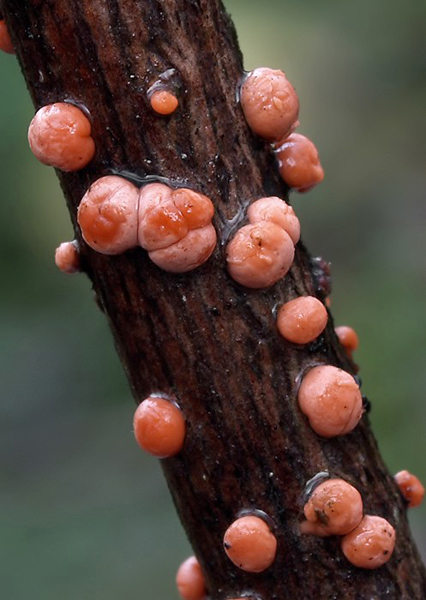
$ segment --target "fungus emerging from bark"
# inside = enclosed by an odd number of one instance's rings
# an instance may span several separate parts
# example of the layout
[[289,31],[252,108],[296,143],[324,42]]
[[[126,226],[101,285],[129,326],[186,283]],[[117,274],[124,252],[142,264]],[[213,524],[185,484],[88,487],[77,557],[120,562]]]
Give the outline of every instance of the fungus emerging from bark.
[[298,394],[298,400],[301,411],[308,417],[310,426],[319,435],[327,438],[347,434],[355,428],[361,418],[363,412],[362,397],[359,387],[351,375],[335,366],[328,365],[315,367],[309,370],[302,380]]
[[318,535],[319,536],[344,535],[349,533],[358,526],[363,517],[363,503],[360,493],[351,485],[342,479],[330,479],[317,486],[304,507],[304,513],[307,520],[301,524],[301,529],[302,533]]
[[135,438],[139,445],[146,451],[159,458],[165,458],[176,455],[182,448],[185,440],[186,428],[184,417],[180,409],[170,401],[163,398],[153,397],[149,397],[142,402],[136,410],[133,423]]
[[80,271],[80,259],[77,245],[75,241],[70,242],[62,242],[55,252],[55,263],[58,268],[63,272],[67,274],[72,274]]
[[91,133],[91,123],[79,107],[66,103],[55,103],[39,109],[30,124],[28,134],[29,145],[36,158],[44,164],[55,167],[68,172],[80,170],[86,166],[93,158],[95,151],[95,145]]
[[351,357],[353,352],[358,348],[359,341],[356,333],[354,329],[350,327],[346,326],[340,326],[335,328],[335,332],[338,337],[340,343],[344,348],[348,355]]
[[317,298],[310,296],[303,296],[294,299],[286,303],[279,309],[277,317],[277,327],[280,334],[287,340],[297,344],[305,344],[311,342],[319,336],[326,326],[328,318],[327,312],[323,304]]
[[405,470],[404,470],[397,473],[394,477],[401,493],[408,503],[408,507],[412,508],[418,506],[422,503],[425,493],[425,488],[416,476]]
[[172,114],[176,110],[178,106],[178,100],[174,94],[167,90],[163,89],[158,90],[153,92],[150,97],[150,101],[152,109],[157,113],[164,116]]
[[78,209],[77,218],[84,239],[89,246],[95,250],[104,254],[119,254],[138,245],[137,232],[137,214],[139,191],[133,184],[123,178],[115,176],[106,176],[95,181],[83,197]]
[[292,239],[294,244],[298,243],[300,236],[300,222],[292,207],[284,201],[277,197],[266,197],[258,200],[251,204],[248,209],[247,214],[250,223],[255,223],[263,221],[269,221],[283,228],[289,235]]
[[15,52],[13,44],[6,24],[4,20],[0,18],[0,50],[6,53],[11,54],[15,54]]
[[289,187],[295,189],[300,192],[306,192],[323,180],[324,176],[324,172],[319,160],[318,152],[314,144],[306,137],[300,134],[293,133],[278,144],[275,152],[279,165],[279,171],[282,178]]
[[296,126],[299,110],[299,102],[296,92],[282,71],[268,68],[258,68],[251,72],[241,86],[241,104],[247,123],[254,133],[271,142],[284,139]]
[[197,559],[193,555],[180,565],[176,577],[176,582],[179,593],[183,600],[204,600],[206,593],[205,579],[200,565]]
[[350,533],[343,538],[341,544],[342,550],[346,558],[355,566],[366,569],[374,569],[379,567],[386,563],[390,558],[394,550],[396,534],[394,529],[386,519],[376,516],[372,516],[366,515],[358,526]]
[[270,530],[266,522],[258,517],[249,515],[240,518],[233,522],[224,534],[224,547],[227,555],[234,564],[241,569],[248,572],[258,573],[263,571],[270,567],[275,558],[277,546],[277,540]]

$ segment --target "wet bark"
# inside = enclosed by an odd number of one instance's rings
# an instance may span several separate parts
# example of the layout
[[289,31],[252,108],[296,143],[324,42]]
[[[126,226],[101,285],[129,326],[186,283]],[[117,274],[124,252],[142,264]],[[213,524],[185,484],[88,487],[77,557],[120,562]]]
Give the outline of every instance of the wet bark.
[[[405,505],[378,452],[366,415],[352,434],[327,441],[314,434],[297,407],[296,395],[301,373],[314,364],[333,364],[355,373],[335,336],[331,314],[326,332],[314,343],[299,348],[281,339],[276,332],[274,311],[278,305],[300,294],[310,294],[326,299],[328,282],[326,264],[311,259],[302,243],[297,244],[296,258],[289,274],[271,289],[250,292],[232,281],[225,270],[225,241],[245,220],[245,208],[254,199],[270,195],[287,196],[269,147],[250,133],[236,99],[236,89],[244,71],[234,28],[219,0],[2,0],[2,6],[35,107],[66,99],[85,107],[90,113],[97,152],[89,166],[78,173],[58,173],[82,252],[82,266],[92,281],[98,302],[107,317],[136,402],[157,391],[175,396],[188,421],[185,448],[177,457],[161,461],[178,512],[206,576],[210,599],[221,600],[249,594],[264,599],[421,599],[426,597],[426,574],[408,530]],[[175,185],[189,186],[211,197],[216,207],[214,223],[220,239],[213,257],[202,267],[185,275],[172,275],[158,269],[140,247],[119,256],[104,256],[85,246],[76,223],[76,209],[87,188],[97,177],[120,172],[140,185],[147,176],[162,176]],[[397,528],[397,546],[389,564],[374,572],[354,568],[342,557],[339,538],[322,539],[299,535],[305,484],[321,470],[345,478],[361,491],[366,513],[383,516]],[[270,569],[260,574],[248,574],[233,566],[222,548],[223,533],[241,510],[262,510],[270,517],[278,543],[277,559]],[[161,77],[169,78],[179,98],[179,109],[170,117],[159,117],[150,108],[146,90]]]

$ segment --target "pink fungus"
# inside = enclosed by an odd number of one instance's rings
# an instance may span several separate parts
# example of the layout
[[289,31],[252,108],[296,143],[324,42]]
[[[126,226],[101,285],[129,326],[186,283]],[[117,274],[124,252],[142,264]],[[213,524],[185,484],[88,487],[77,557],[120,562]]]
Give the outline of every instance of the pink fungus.
[[94,182],[83,197],[78,209],[77,219],[82,231],[83,238],[89,246],[95,250],[104,254],[119,254],[138,245],[137,232],[137,211],[139,191],[133,184],[123,178],[115,176],[105,176]]
[[292,207],[278,197],[268,197],[259,199],[250,205],[248,209],[247,214],[250,223],[256,223],[262,221],[269,221],[283,228],[289,235],[292,239],[294,244],[298,243],[300,236],[300,223]]
[[276,155],[279,165],[279,169],[281,177],[289,187],[301,192],[307,191],[322,181],[324,177],[324,172],[319,160],[317,149],[313,143],[306,137],[300,134],[293,133],[277,145]]
[[150,101],[152,109],[159,114],[164,116],[172,114],[176,110],[178,106],[178,100],[174,94],[169,91],[165,89],[154,91],[150,97]]
[[361,496],[357,489],[342,479],[329,479],[316,487],[304,508],[304,513],[307,520],[301,524],[302,533],[311,534],[321,536],[340,535],[344,535],[349,533],[358,526],[363,517],[363,504]]
[[224,537],[224,545],[225,551],[229,558],[236,566],[245,571],[255,573],[259,573],[269,568],[275,559],[277,546],[277,540],[264,520],[258,517],[249,515],[236,519],[226,531]]
[[404,470],[397,473],[394,478],[402,494],[407,502],[409,507],[411,508],[419,506],[422,502],[425,494],[425,488],[417,477],[406,470]]
[[241,104],[247,123],[254,133],[271,142],[283,139],[292,131],[297,124],[299,109],[299,102],[296,92],[282,71],[268,68],[258,68],[251,72],[242,84],[241,91]]
[[15,54],[14,47],[5,21],[1,19],[0,22],[0,50],[6,53],[11,54]]
[[286,303],[279,309],[277,317],[277,325],[279,333],[287,340],[297,344],[305,344],[311,342],[321,334],[326,326],[328,319],[328,315],[324,306],[317,298],[310,296],[303,296],[294,299]]
[[193,556],[191,556],[180,565],[176,577],[176,582],[179,593],[183,600],[204,600],[206,593],[206,588],[205,579],[200,565],[197,559]]
[[354,329],[350,327],[346,326],[340,326],[335,328],[335,332],[338,337],[340,344],[342,345],[349,356],[352,356],[352,353],[357,349],[359,342],[358,337]]
[[227,255],[228,271],[233,279],[245,287],[257,289],[271,286],[281,279],[289,270],[294,258],[294,247],[292,239],[282,228],[274,223],[266,221],[261,221],[257,223],[247,225],[238,230],[236,234],[227,247]]
[[58,268],[63,272],[67,274],[72,274],[80,271],[80,259],[77,244],[74,240],[73,242],[62,242],[55,252],[55,263]]
[[136,440],[142,449],[159,458],[164,458],[176,455],[182,448],[184,443],[186,431],[185,420],[181,411],[178,407],[167,399],[156,397],[149,397],[139,404],[134,416],[134,432]]
[[346,434],[355,428],[362,416],[363,411],[362,398],[358,385],[350,374],[334,366],[327,365],[315,367],[309,370],[302,380],[298,394],[298,400],[301,411],[307,416],[311,427],[318,435],[328,438]]
[[29,145],[36,158],[44,164],[58,168],[64,171],[76,171],[85,167],[93,158],[95,151],[95,145],[91,133],[91,123],[79,107],[66,103],[55,103],[39,109],[30,124],[28,134]]
[[394,549],[396,536],[395,531],[388,521],[381,517],[366,515],[355,529],[344,537],[341,544],[342,550],[347,560],[357,567],[367,569],[374,569],[380,567],[390,559]]

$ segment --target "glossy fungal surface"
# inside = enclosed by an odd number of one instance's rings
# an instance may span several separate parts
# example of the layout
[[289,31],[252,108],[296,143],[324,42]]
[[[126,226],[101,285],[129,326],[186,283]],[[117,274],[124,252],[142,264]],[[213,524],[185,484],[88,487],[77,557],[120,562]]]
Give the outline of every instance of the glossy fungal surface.
[[226,248],[228,272],[234,280],[245,287],[257,289],[269,287],[277,282],[287,273],[291,266],[294,258],[294,244],[289,235],[279,226],[274,223],[266,221],[262,221],[241,227]]
[[346,326],[340,326],[335,328],[336,335],[337,335],[340,343],[344,348],[348,355],[351,356],[352,354],[358,347],[359,342],[358,337],[354,329],[350,327]]
[[350,374],[334,366],[326,365],[312,368],[304,375],[298,391],[298,400],[301,411],[306,415],[312,428],[318,435],[328,438],[346,434],[355,428],[362,416],[363,411],[362,396],[358,385]]
[[6,53],[11,54],[15,54],[15,52],[13,44],[6,24],[4,20],[0,18],[0,50]]
[[417,477],[406,470],[404,470],[397,473],[394,478],[399,488],[401,493],[407,502],[409,507],[411,508],[419,506],[422,502],[425,494],[425,488]]
[[138,245],[137,232],[137,213],[139,190],[130,182],[121,177],[113,176],[105,176],[94,182],[83,197],[78,209],[77,218],[84,239],[91,248],[103,254],[119,254]]
[[203,600],[206,596],[206,590],[205,579],[200,565],[195,556],[191,556],[181,564],[177,572],[176,579],[176,584],[180,595],[183,600]]
[[310,296],[301,296],[286,303],[278,309],[277,320],[277,327],[280,334],[287,340],[297,344],[305,344],[311,342],[319,336],[327,325],[328,315],[324,306],[317,298]]
[[89,119],[78,107],[68,103],[55,103],[43,107],[39,109],[30,124],[28,134],[29,145],[36,158],[44,164],[52,166],[68,172],[80,170],[86,166],[93,158],[95,151],[95,145],[91,133],[91,125]]
[[243,570],[249,572],[258,573],[263,571],[270,567],[275,558],[277,546],[277,540],[264,520],[255,516],[249,515],[236,519],[226,531],[224,537],[224,545],[225,551],[230,560],[238,567]]
[[58,268],[63,272],[67,274],[72,274],[80,271],[80,259],[78,249],[76,242],[62,242],[55,252],[55,263]]
[[289,187],[301,192],[307,191],[322,181],[324,177],[324,172],[319,160],[318,152],[313,142],[306,137],[300,134],[292,133],[276,148],[276,155],[279,165],[279,171],[282,178]]
[[277,197],[265,197],[254,202],[248,207],[247,215],[250,223],[256,223],[262,221],[269,221],[283,228],[289,235],[292,239],[294,244],[298,243],[300,236],[300,222],[292,207],[284,201]]
[[150,97],[150,101],[152,109],[157,113],[164,116],[172,114],[176,110],[178,106],[178,100],[174,94],[169,91],[165,89],[160,89],[153,92]]
[[301,524],[301,528],[302,532],[320,536],[339,535],[344,535],[349,533],[358,526],[363,517],[363,504],[361,496],[357,489],[342,479],[329,479],[318,485],[314,490],[304,507],[304,513],[307,520]]
[[395,545],[396,536],[395,531],[391,524],[384,518],[377,516],[372,516],[366,515],[358,526],[350,533],[343,538],[341,544],[342,550],[345,556],[351,563],[357,567],[367,569],[374,569],[379,567],[386,563],[391,558]]
[[296,92],[282,71],[268,68],[258,68],[251,72],[242,84],[240,98],[242,107],[247,123],[254,133],[271,142],[283,139],[293,130],[297,123],[299,108],[299,101]]
[[149,397],[140,404],[136,410],[133,423],[135,438],[142,449],[159,458],[164,458],[176,455],[182,448],[184,443],[186,430],[185,421],[181,410],[169,400],[158,397]]

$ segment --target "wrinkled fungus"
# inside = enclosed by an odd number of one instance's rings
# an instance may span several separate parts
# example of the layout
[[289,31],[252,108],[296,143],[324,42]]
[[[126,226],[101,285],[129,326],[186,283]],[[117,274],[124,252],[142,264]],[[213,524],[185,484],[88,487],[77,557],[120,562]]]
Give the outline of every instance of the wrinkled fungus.
[[36,158],[44,164],[59,168],[64,171],[76,171],[85,167],[93,158],[95,151],[95,145],[91,133],[91,123],[79,107],[66,103],[55,103],[39,109],[30,124],[28,134],[29,145]]
[[150,397],[141,402],[136,411],[134,417],[134,431],[135,437],[139,445],[146,451],[159,458],[164,458],[176,455],[182,448],[184,443],[186,430],[185,421],[181,410],[174,404],[170,401],[163,398],[155,397]]
[[179,594],[183,600],[204,600],[206,593],[205,579],[200,565],[195,556],[191,556],[180,565],[176,577],[176,582]]
[[72,274],[80,271],[80,261],[78,249],[75,241],[71,242],[62,242],[55,252],[55,263],[58,268],[63,272],[67,274]]
[[4,20],[0,18],[0,50],[6,53],[11,54],[15,54],[15,52],[13,44],[6,24]]
[[280,334],[287,340],[297,344],[305,344],[311,342],[321,334],[326,326],[328,318],[327,312],[323,304],[317,298],[310,296],[304,296],[293,299],[281,306],[277,315],[277,327]]
[[299,109],[299,102],[296,92],[282,71],[268,68],[258,68],[251,72],[242,84],[241,91],[241,104],[247,123],[254,133],[271,142],[283,139],[292,131],[297,124]]
[[245,571],[249,572],[258,573],[267,569],[273,562],[275,558],[277,546],[277,540],[264,520],[255,516],[248,515],[240,518],[233,522],[224,534],[224,545],[225,551],[229,558],[236,566]]
[[115,176],[105,176],[94,182],[83,197],[78,209],[77,218],[84,239],[89,246],[99,252],[106,254],[119,254],[137,245],[137,211],[139,190],[131,183],[123,178]]
[[399,488],[401,493],[407,502],[409,507],[411,508],[419,506],[422,502],[425,494],[425,488],[417,477],[406,470],[404,470],[397,473],[394,478]]
[[170,115],[177,109],[178,105],[178,100],[174,94],[167,90],[163,89],[164,90],[158,90],[153,92],[150,98],[151,108],[157,113],[161,115]]
[[319,160],[318,152],[314,144],[306,137],[300,134],[293,133],[277,145],[276,155],[279,165],[279,169],[281,177],[289,187],[301,192],[307,191],[322,181],[324,177],[324,172]]
[[232,278],[243,286],[256,289],[269,287],[278,281],[287,273],[291,266],[294,258],[294,244],[289,235],[279,226],[274,223],[266,221],[261,221],[257,223],[247,225],[238,230],[236,234],[227,247],[227,260],[228,270]]
[[300,236],[300,222],[292,207],[278,197],[265,197],[254,202],[248,207],[247,215],[250,223],[256,223],[262,221],[269,221],[283,228],[289,235],[292,239],[294,244],[298,243]]
[[390,523],[382,517],[366,515],[358,526],[350,533],[342,539],[341,548],[347,560],[357,567],[367,569],[374,569],[379,567],[386,563],[390,558],[394,550],[396,534],[394,529]]
[[329,479],[317,486],[304,507],[304,513],[307,520],[301,524],[302,533],[312,534],[320,536],[343,535],[350,533],[353,529],[359,525],[363,517],[363,504],[361,496],[357,489],[342,479]]
[[354,329],[350,327],[346,326],[340,326],[335,328],[335,332],[338,337],[340,344],[342,345],[349,356],[352,356],[352,354],[358,347],[359,340],[357,335]]
[[334,366],[327,365],[315,367],[309,370],[302,380],[298,394],[298,400],[300,408],[307,417],[312,428],[318,435],[328,438],[346,434],[355,428],[362,416],[363,410],[362,397],[358,385],[350,374]]

